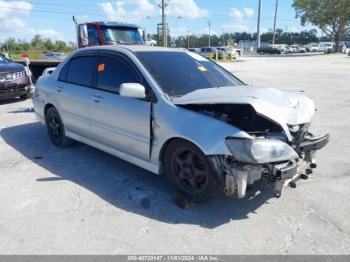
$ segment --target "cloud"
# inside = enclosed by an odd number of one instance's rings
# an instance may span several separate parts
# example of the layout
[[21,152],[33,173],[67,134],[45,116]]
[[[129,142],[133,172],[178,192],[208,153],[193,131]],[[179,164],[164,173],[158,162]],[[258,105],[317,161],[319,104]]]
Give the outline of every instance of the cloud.
[[254,14],[254,10],[251,8],[243,8],[244,13],[246,18],[251,18]]
[[229,12],[230,17],[234,18],[235,19],[240,21],[243,20],[250,18],[254,15],[254,10],[251,8],[244,8],[241,10],[237,8],[233,7],[231,8],[230,9],[230,14]]
[[236,8],[230,8],[230,14],[229,12],[230,17],[235,18],[233,19],[242,20],[244,17],[244,13],[238,9]]
[[54,41],[59,40],[63,40],[65,39],[63,35],[57,31],[53,29],[41,29],[37,30],[37,29],[30,28],[28,31],[31,36],[37,35],[37,34],[42,36],[43,38],[50,39]]
[[227,24],[222,26],[222,29],[224,29],[224,31],[241,32],[251,32],[253,31],[248,25],[244,24]]
[[49,38],[53,40],[60,40],[64,39],[63,35],[56,31],[52,29],[35,29],[30,27],[25,23],[24,18],[29,16],[33,10],[33,6],[31,3],[23,1],[6,1],[0,0],[0,41],[4,40],[9,37],[12,37],[30,40],[35,34],[40,34],[44,38]]
[[23,28],[27,25],[26,24],[22,18],[23,17],[28,16],[33,8],[32,4],[29,3],[24,1],[11,1],[9,2],[0,0],[0,32],[6,32],[9,30],[14,30]]
[[186,26],[179,26],[181,27],[177,27],[171,28],[171,36],[176,37],[183,36],[187,36],[188,34],[189,28]]
[[179,17],[183,17],[193,19],[204,17],[208,16],[208,10],[204,9],[202,9],[196,4],[194,0],[171,0],[168,4],[167,10],[167,14],[171,16]]
[[231,7],[230,9],[229,16],[233,18],[233,23],[222,25],[222,29],[226,31],[241,32],[254,32],[255,28],[254,29],[250,27],[249,23],[249,19],[253,17],[255,13],[253,9],[251,8],[245,7],[241,9],[235,8],[236,7]]
[[[152,4],[149,0],[119,0],[114,3],[108,2],[98,3],[109,20],[115,20],[127,22],[136,22],[145,19],[149,16],[155,15],[156,11],[156,6]],[[126,6],[133,7],[132,10],[127,9]]]
[[[208,35],[209,33],[209,28],[207,27],[203,28],[200,30],[201,35],[202,34],[204,34]],[[210,34],[213,35],[218,35],[218,32],[215,30],[214,30],[211,28]]]

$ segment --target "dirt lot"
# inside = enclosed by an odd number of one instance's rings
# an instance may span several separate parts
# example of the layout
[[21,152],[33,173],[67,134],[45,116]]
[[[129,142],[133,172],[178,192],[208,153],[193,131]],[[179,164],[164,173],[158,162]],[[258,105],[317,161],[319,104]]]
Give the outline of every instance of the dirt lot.
[[270,191],[266,190],[242,200],[235,200],[223,197],[208,204],[197,206],[188,210],[181,210],[173,203],[172,192],[164,179],[102,152],[78,143],[66,149],[59,149],[51,145],[44,128],[37,122],[33,113],[28,110],[29,101],[0,101],[0,254],[98,254],[102,253],[121,254],[208,253],[219,254],[350,254],[350,158],[350,58],[343,55],[304,57],[243,58],[245,62],[224,65],[247,83],[298,91],[303,91],[316,102],[318,109],[313,125],[314,133],[331,133],[331,143],[318,155],[319,167],[311,179],[298,183],[297,189],[286,189],[280,199],[272,198]]

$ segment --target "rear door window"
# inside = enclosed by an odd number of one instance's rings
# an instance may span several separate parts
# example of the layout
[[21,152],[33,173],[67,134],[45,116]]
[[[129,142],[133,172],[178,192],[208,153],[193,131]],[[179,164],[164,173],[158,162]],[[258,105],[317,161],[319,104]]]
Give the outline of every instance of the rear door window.
[[69,67],[66,74],[66,81],[70,83],[79,85],[84,86],[91,87],[93,78],[94,70],[96,62],[96,58],[93,56],[83,56],[81,57],[73,58],[69,63]]

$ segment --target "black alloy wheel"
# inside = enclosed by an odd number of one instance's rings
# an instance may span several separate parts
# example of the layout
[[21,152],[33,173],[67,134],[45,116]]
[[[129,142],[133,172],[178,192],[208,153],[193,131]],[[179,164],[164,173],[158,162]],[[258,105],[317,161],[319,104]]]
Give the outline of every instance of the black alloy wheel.
[[218,180],[213,172],[207,156],[204,155],[200,149],[188,142],[181,140],[174,140],[168,147],[165,153],[164,163],[165,173],[168,180],[178,193],[183,195],[194,202],[205,202],[211,199],[218,191]]
[[174,171],[176,181],[183,187],[190,192],[199,193],[207,186],[208,180],[208,173],[202,160],[196,153],[191,150],[187,148],[183,147],[184,148],[180,148],[173,154],[172,165],[173,173]]
[[72,140],[65,135],[64,126],[62,121],[57,111],[54,107],[50,107],[52,108],[49,108],[46,114],[46,124],[49,135],[51,140],[53,144],[60,147],[64,147],[70,144],[71,144]]

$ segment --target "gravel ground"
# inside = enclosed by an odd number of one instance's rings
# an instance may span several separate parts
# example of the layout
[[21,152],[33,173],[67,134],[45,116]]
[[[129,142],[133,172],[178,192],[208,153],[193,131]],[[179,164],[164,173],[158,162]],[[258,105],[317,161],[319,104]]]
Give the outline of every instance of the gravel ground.
[[243,62],[224,65],[247,83],[304,92],[316,102],[318,111],[313,123],[314,133],[331,133],[331,143],[318,154],[319,166],[315,174],[308,181],[300,181],[296,189],[286,189],[280,199],[273,198],[270,191],[265,189],[245,199],[238,200],[222,197],[207,204],[197,205],[188,210],[179,209],[173,202],[172,192],[164,179],[100,151],[78,143],[66,149],[60,149],[52,146],[44,128],[37,122],[33,113],[28,108],[31,102],[14,100],[0,103],[0,254],[170,254],[350,254],[350,248],[350,171],[350,123],[349,119],[350,111],[350,58],[343,55],[308,57],[246,57]]

